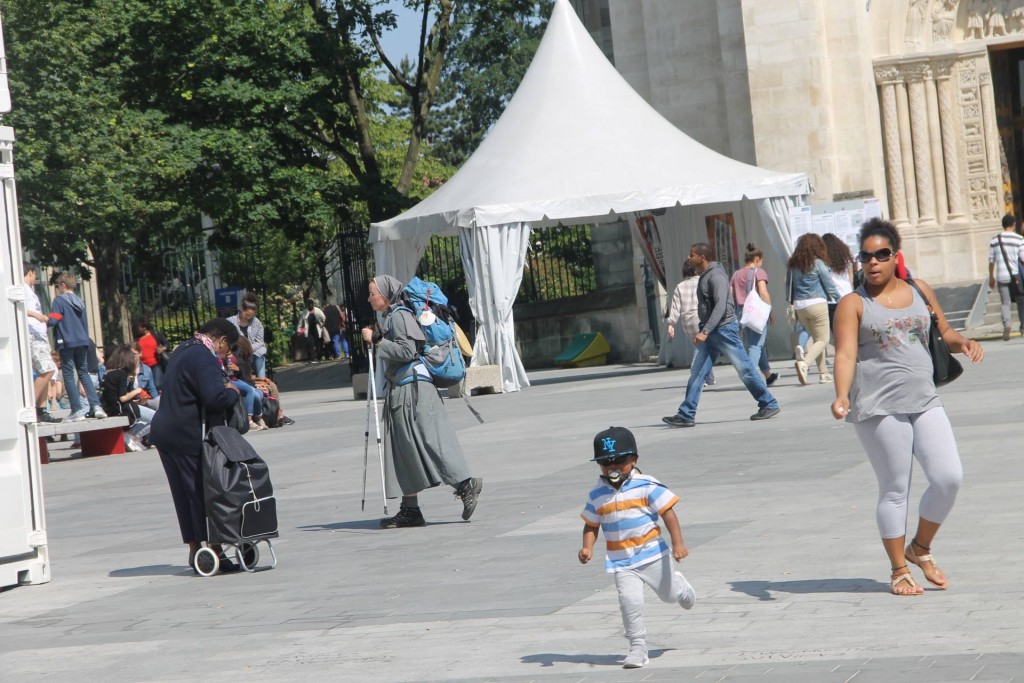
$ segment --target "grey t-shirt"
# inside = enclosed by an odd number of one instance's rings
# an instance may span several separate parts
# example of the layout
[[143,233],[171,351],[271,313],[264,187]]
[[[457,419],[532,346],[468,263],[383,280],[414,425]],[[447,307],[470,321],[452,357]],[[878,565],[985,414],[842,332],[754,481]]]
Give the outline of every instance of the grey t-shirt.
[[859,422],[878,416],[904,414],[917,414],[941,405],[932,377],[933,367],[927,346],[930,329],[930,316],[925,303],[916,290],[912,290],[912,303],[909,307],[897,309],[887,308],[869,296],[863,286],[854,291],[862,298],[863,310],[859,331],[857,364],[851,395],[851,408],[848,421]]

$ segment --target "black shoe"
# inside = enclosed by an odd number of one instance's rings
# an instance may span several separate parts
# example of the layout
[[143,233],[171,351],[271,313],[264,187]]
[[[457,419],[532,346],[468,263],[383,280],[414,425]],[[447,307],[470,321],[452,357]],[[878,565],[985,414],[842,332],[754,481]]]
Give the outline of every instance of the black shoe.
[[665,424],[675,427],[692,427],[696,424],[693,420],[688,420],[677,414],[671,416],[663,417],[662,420]]
[[291,417],[283,416],[280,421],[281,425],[291,425],[295,423],[295,419],[294,421]]
[[464,507],[462,519],[468,521],[472,515],[476,507],[478,501],[478,497],[482,490],[482,479],[470,478],[461,483],[455,493],[455,497],[461,499]]
[[780,413],[780,408],[765,408],[767,407],[758,409],[758,412],[750,416],[750,420],[754,421],[770,419]]
[[54,424],[63,422],[63,418],[53,416],[44,409],[41,408],[37,408],[37,423],[50,423]]
[[393,517],[380,520],[380,528],[389,528],[420,527],[425,526],[425,521],[419,508],[407,507],[401,507],[397,515]]
[[241,567],[234,561],[230,559],[222,552],[219,556],[219,573],[231,573],[240,571]]
[[766,378],[766,385],[771,386],[777,381],[779,377],[779,373],[773,372]]

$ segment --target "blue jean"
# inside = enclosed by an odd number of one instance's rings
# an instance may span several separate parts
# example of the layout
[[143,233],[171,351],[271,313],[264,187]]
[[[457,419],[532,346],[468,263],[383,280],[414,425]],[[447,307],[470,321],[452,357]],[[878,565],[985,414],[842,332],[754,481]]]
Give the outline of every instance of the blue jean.
[[266,357],[264,356],[254,355],[252,359],[253,365],[253,371],[256,378],[266,378]]
[[[58,351],[61,361],[62,376],[72,413],[82,411],[82,406],[78,388],[79,380],[85,389],[90,409],[99,405],[96,389],[88,370],[88,346],[71,348],[63,348]],[[76,382],[76,371],[78,378]]]
[[768,390],[764,377],[754,367],[746,353],[739,338],[738,322],[734,321],[725,325],[721,325],[711,332],[703,344],[697,345],[697,351],[687,385],[685,397],[678,410],[678,414],[686,420],[694,420],[706,377],[720,354],[725,356],[737,371],[742,382],[761,408],[774,409],[778,407],[777,402]]
[[233,380],[233,384],[239,389],[243,397],[248,415],[254,418],[260,417],[262,413],[263,392],[258,389],[240,380]]
[[340,331],[331,335],[331,340],[333,345],[335,358],[341,358],[343,349],[346,356],[348,355],[348,341]]
[[[769,327],[766,325],[764,329],[760,334],[749,328],[741,326],[741,336],[743,345],[745,348],[752,364],[757,367],[766,375],[771,372],[770,364],[766,353],[763,353]],[[743,306],[736,306],[736,315],[737,319],[742,318]]]

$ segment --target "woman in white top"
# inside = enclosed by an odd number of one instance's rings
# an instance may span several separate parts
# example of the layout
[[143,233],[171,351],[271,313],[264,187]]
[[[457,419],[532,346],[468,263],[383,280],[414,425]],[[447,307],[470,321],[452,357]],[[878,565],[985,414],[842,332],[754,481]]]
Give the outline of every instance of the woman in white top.
[[[825,261],[830,271],[834,285],[839,294],[840,299],[853,291],[853,281],[855,260],[848,246],[833,233],[828,233],[822,236],[826,249],[826,257]],[[833,329],[834,314],[839,302],[838,300],[828,302],[829,327]]]
[[[699,331],[697,288],[699,275],[687,259],[682,270],[683,279],[677,286],[673,294],[667,319],[667,332],[670,339],[674,337],[677,323],[681,323],[682,328],[686,338],[691,339],[696,336]],[[705,385],[714,385],[716,381],[712,369],[708,374],[705,380]]]

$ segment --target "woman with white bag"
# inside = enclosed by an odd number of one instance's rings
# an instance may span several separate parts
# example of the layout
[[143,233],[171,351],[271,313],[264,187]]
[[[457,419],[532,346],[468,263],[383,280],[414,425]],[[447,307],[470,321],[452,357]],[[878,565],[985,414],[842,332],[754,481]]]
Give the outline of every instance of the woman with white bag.
[[767,274],[762,265],[764,252],[751,243],[747,243],[744,267],[736,271],[729,280],[736,307],[736,316],[741,326],[741,338],[752,364],[759,368],[764,376],[767,385],[771,386],[779,377],[778,373],[772,372],[767,354],[764,349],[768,328],[772,321],[771,312],[771,301],[767,285]]

